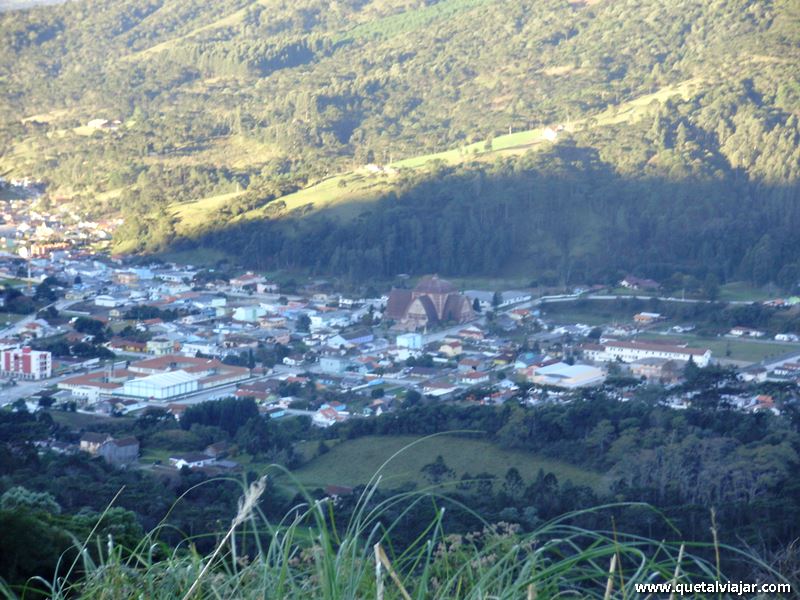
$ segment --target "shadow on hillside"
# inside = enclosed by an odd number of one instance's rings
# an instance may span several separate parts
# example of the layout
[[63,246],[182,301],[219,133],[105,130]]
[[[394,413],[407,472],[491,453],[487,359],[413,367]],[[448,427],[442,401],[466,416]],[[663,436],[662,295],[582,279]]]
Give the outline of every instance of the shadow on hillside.
[[[623,271],[662,280],[677,271],[703,277],[712,272],[723,280],[735,277],[757,282],[796,283],[800,278],[800,243],[796,235],[800,221],[800,196],[797,186],[755,185],[739,172],[717,170],[715,176],[675,179],[650,176],[622,177],[592,149],[559,145],[550,153],[535,153],[494,163],[453,166],[436,165],[428,173],[412,173],[408,181],[373,201],[279,220],[217,225],[195,238],[174,240],[173,249],[214,248],[239,256],[246,266],[257,269],[300,268],[359,279],[407,273],[438,272],[446,275],[531,273],[565,283],[604,280]],[[341,219],[338,214],[357,213],[357,218]]]

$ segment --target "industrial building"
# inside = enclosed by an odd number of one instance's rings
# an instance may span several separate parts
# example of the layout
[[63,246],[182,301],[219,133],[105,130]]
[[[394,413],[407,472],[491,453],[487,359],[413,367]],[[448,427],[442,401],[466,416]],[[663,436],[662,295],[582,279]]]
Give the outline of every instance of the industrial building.
[[190,374],[182,370],[156,374],[130,380],[124,383],[120,394],[126,396],[145,399],[164,400],[198,391],[199,385],[197,375]]
[[534,384],[547,385],[569,389],[592,386],[601,384],[605,378],[605,374],[601,369],[587,365],[570,365],[560,362],[536,369],[531,380]]

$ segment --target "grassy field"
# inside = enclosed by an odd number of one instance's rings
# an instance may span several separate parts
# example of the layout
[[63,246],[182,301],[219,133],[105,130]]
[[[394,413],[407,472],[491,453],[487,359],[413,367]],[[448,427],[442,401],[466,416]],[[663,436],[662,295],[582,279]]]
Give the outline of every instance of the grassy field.
[[[389,463],[383,472],[384,485],[391,486],[412,482],[420,486],[429,485],[429,481],[421,474],[422,467],[434,461],[437,455],[441,455],[446,463],[455,473],[455,481],[467,472],[473,475],[483,472],[495,474],[500,481],[510,467],[516,467],[526,482],[532,481],[540,469],[553,472],[561,480],[570,480],[577,484],[588,485],[596,489],[602,486],[601,476],[562,462],[519,451],[503,450],[493,443],[483,440],[450,436],[439,436],[422,441],[405,450]],[[384,461],[419,438],[415,436],[369,436],[352,440],[347,440],[333,446],[329,452],[312,460],[294,473],[301,483],[310,487],[318,487],[331,484],[353,486],[365,483],[376,473]],[[312,442],[314,449],[318,442]]]
[[775,297],[779,295],[776,291],[762,288],[755,288],[744,282],[734,282],[720,286],[719,299],[725,301],[763,301]]
[[[75,429],[79,429],[99,423],[112,423],[111,417],[73,412],[69,412],[57,410],[50,410],[50,414],[56,423]],[[126,420],[130,421],[131,418],[114,418],[112,422],[116,423],[124,422]]]
[[0,312],[0,325],[13,324],[25,317],[25,315],[15,314],[17,313]]
[[688,344],[693,347],[711,348],[714,358],[721,359],[727,358],[733,360],[752,362],[759,362],[765,359],[786,354],[792,352],[800,352],[800,344],[780,343],[756,340],[741,340],[722,337],[716,338],[706,338],[690,335],[676,335],[642,334],[637,338],[643,340],[653,340],[665,343],[671,342]]

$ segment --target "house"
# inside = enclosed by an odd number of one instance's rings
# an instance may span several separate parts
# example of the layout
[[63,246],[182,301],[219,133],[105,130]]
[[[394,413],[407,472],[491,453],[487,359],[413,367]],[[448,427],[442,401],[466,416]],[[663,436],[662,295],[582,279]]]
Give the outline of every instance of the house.
[[620,283],[620,286],[627,289],[650,291],[656,291],[660,286],[655,280],[640,278],[629,275],[624,278]]
[[769,411],[779,415],[779,411],[775,406],[774,398],[770,395],[758,395],[754,400],[753,404],[748,408],[752,412]]
[[753,365],[740,371],[738,376],[740,380],[747,382],[762,382],[767,380],[767,370],[763,366],[757,365]]
[[396,346],[399,348],[404,348],[416,351],[422,350],[424,343],[424,339],[422,335],[418,333],[406,333],[397,336],[396,341]]
[[781,333],[775,335],[774,340],[782,342],[796,342],[800,341],[800,337],[796,334],[790,333]]
[[97,306],[108,308],[116,308],[122,306],[126,303],[126,299],[109,295],[99,295],[95,297],[94,304]]
[[261,294],[272,293],[276,293],[279,291],[279,287],[276,283],[267,281],[265,282],[256,284],[256,289],[257,293]]
[[657,358],[653,357],[640,359],[630,363],[630,369],[631,373],[634,377],[643,378],[650,380],[656,380],[666,383],[674,383],[681,379],[686,363],[682,361],[677,361],[664,358]]
[[245,292],[249,290],[255,290],[258,284],[266,284],[266,279],[263,277],[250,272],[248,272],[243,275],[231,279],[229,283],[232,290],[236,292]]
[[196,469],[205,467],[213,464],[216,459],[208,454],[196,452],[192,452],[188,453],[178,454],[169,457],[169,463],[177,469],[181,470],[184,466],[190,469]]
[[458,332],[458,337],[467,340],[483,340],[485,336],[484,332],[478,327],[473,325],[463,329]]
[[175,344],[172,340],[162,337],[158,337],[146,342],[146,352],[159,356],[171,354],[175,349]]
[[88,432],[83,434],[80,440],[80,450],[96,456],[102,456],[105,460],[111,464],[120,465],[130,464],[138,459],[139,451],[139,443],[137,438],[130,436],[117,439],[108,434],[102,433]]
[[245,306],[237,307],[233,312],[232,318],[237,321],[254,323],[266,315],[266,311],[263,307],[256,305],[252,305],[250,306]]
[[107,348],[118,351],[143,353],[147,352],[147,343],[118,337],[113,337],[106,345]]
[[339,347],[343,346],[348,347],[352,347],[372,342],[374,339],[374,335],[370,330],[361,328],[348,332],[343,332],[329,339],[328,344],[333,347]]
[[743,337],[760,338],[765,336],[766,334],[764,331],[741,326],[733,327],[729,332],[728,336],[729,335],[736,337]]
[[335,374],[340,374],[345,372],[352,363],[350,359],[346,357],[337,355],[322,355],[319,361],[320,368],[324,373]]
[[779,376],[786,377],[796,377],[800,376],[800,363],[796,362],[786,362],[774,368],[774,373]]
[[344,421],[347,417],[347,413],[340,412],[331,407],[321,408],[317,411],[316,411],[312,417],[312,424],[319,427],[328,427],[338,422]]
[[453,358],[463,353],[464,349],[462,343],[456,340],[447,340],[439,347],[438,352],[450,358]]
[[458,379],[459,384],[472,386],[476,385],[487,384],[490,380],[490,374],[487,372],[469,370],[471,371],[459,374]]
[[634,316],[634,321],[639,324],[644,325],[651,324],[664,318],[660,313],[648,312],[640,312]]
[[277,406],[273,406],[264,409],[262,413],[263,415],[272,419],[277,419],[283,417],[287,414],[285,408]]
[[97,454],[103,457],[108,463],[119,466],[130,464],[138,461],[140,446],[139,441],[133,435],[116,439],[113,438],[107,441],[99,447]]
[[212,457],[216,459],[225,457],[229,451],[230,446],[227,442],[223,441],[219,441],[208,445],[205,449],[205,454]]
[[304,362],[304,355],[297,353],[295,353],[283,358],[282,363],[285,365],[294,367],[301,366]]
[[557,360],[546,355],[529,352],[518,355],[513,365],[514,371],[520,376],[530,381],[538,368],[544,366],[558,362]]
[[474,357],[465,357],[458,362],[457,368],[459,373],[463,373],[473,371],[481,370],[485,368],[485,362],[483,359]]
[[79,447],[81,451],[84,451],[94,455],[97,454],[102,445],[113,438],[107,433],[85,432],[81,438]]
[[445,399],[459,390],[457,386],[448,379],[438,379],[436,380],[430,380],[424,383],[422,389],[422,393],[425,395],[440,399]]

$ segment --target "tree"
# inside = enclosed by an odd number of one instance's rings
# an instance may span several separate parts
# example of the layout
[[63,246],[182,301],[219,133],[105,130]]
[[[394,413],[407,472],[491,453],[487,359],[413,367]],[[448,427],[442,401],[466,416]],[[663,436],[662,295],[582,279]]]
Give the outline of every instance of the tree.
[[524,487],[524,481],[518,470],[514,467],[510,467],[506,472],[504,480],[503,489],[509,496],[516,497],[521,493]]
[[0,497],[0,510],[13,511],[24,507],[32,511],[39,511],[51,514],[61,514],[61,508],[52,495],[48,493],[40,492],[35,492],[21,486],[17,486],[9,489]]
[[408,408],[418,405],[422,400],[422,395],[418,391],[414,390],[408,390],[406,393],[403,405]]
[[44,395],[39,398],[38,402],[38,406],[47,409],[51,407],[54,404],[55,400],[52,396]]
[[700,367],[696,363],[691,355],[689,359],[686,363],[683,374],[684,378],[689,386],[693,385],[697,380],[700,375],[701,371]]
[[715,274],[710,272],[706,277],[703,288],[704,288],[704,292],[707,298],[712,301],[716,301],[719,297],[720,285],[719,279]]
[[481,312],[481,305],[479,300],[477,297],[473,299],[472,307],[474,311],[474,312],[479,313]]
[[296,327],[297,331],[304,332],[308,332],[310,328],[310,322],[311,324],[310,317],[306,314],[301,314],[298,318]]
[[456,474],[451,468],[447,466],[442,456],[438,454],[436,458],[432,463],[425,464],[420,471],[433,483],[438,484],[446,478],[452,477]]
[[492,297],[492,305],[495,310],[495,311],[499,308],[502,303],[502,295],[500,291],[495,291]]

